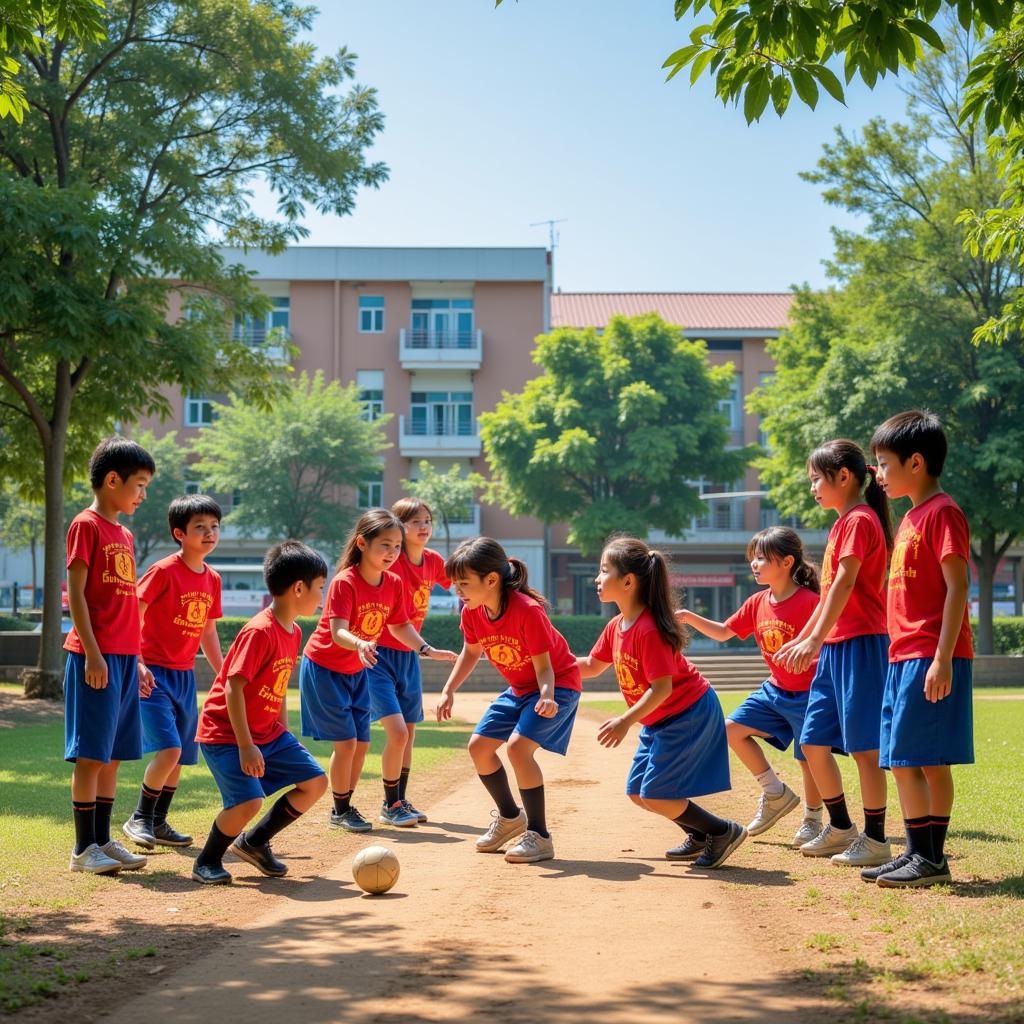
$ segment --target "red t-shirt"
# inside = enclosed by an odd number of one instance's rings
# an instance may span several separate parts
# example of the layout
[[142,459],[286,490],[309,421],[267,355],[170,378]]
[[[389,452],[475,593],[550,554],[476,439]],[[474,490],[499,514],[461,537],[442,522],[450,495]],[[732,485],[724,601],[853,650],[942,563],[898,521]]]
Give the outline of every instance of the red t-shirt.
[[868,505],[858,505],[840,517],[830,530],[822,564],[820,603],[824,602],[842,559],[851,555],[861,562],[854,586],[843,611],[824,642],[834,643],[862,635],[886,634],[885,589],[889,554],[881,524],[875,512]]
[[138,585],[138,599],[147,605],[142,630],[141,652],[146,663],[176,670],[187,670],[193,668],[202,633],[208,620],[222,618],[221,599],[221,578],[217,572],[205,565],[200,573],[193,571],[177,553],[156,562],[146,570]]
[[[939,493],[909,511],[902,520],[896,537],[890,571],[887,600],[887,610],[890,641],[889,660],[895,662],[918,658],[935,658],[947,589],[940,565],[947,557],[958,556],[970,561],[969,528],[965,515],[948,494]],[[956,658],[973,658],[973,641],[966,607],[953,653]]]
[[[126,527],[108,520],[92,509],[86,509],[73,519],[67,534],[67,568],[76,560],[84,561],[88,567],[85,588],[85,597],[93,632],[102,654],[135,655],[140,654],[140,624],[136,586],[136,573],[133,536]],[[65,640],[64,648],[70,652],[84,653],[84,648],[76,630],[72,628]]]
[[[430,592],[435,584],[439,584],[445,589],[450,589],[451,583],[444,572],[444,560],[439,553],[430,549],[424,549],[422,561],[419,566],[412,564],[404,550],[389,570],[401,578],[409,604],[410,620],[419,633],[429,609]],[[392,635],[388,629],[381,634],[379,642],[381,646],[399,650],[409,649]]]
[[660,635],[650,611],[646,609],[626,631],[621,630],[622,614],[609,621],[591,652],[591,657],[614,666],[619,687],[628,706],[633,706],[650,688],[651,680],[672,676],[672,689],[668,699],[639,721],[644,725],[651,725],[683,711],[695,703],[709,689],[709,684],[699,671],[678,651],[673,649]]
[[345,648],[333,641],[330,625],[331,619],[344,619],[348,621],[348,630],[361,639],[377,642],[390,624],[400,625],[411,620],[402,579],[391,571],[384,572],[381,584],[373,586],[364,580],[357,566],[351,566],[338,573],[331,581],[320,621],[305,646],[304,654],[319,666],[347,675],[355,674],[362,670],[363,666],[356,651]]
[[517,696],[525,696],[539,690],[532,657],[548,652],[555,677],[555,686],[581,691],[582,685],[578,667],[565,639],[553,626],[543,605],[518,591],[510,591],[504,614],[492,621],[482,605],[474,609],[462,608],[461,628],[467,643],[482,645],[489,660],[504,678]]
[[239,676],[246,680],[244,691],[246,717],[253,740],[256,744],[268,744],[287,731],[281,720],[281,711],[301,643],[301,630],[294,624],[290,634],[278,622],[271,606],[259,612],[243,626],[230,647],[201,712],[196,737],[198,742],[213,744],[239,744],[228,715],[225,685],[228,678]]
[[771,598],[770,590],[765,589],[753,595],[724,623],[737,637],[744,639],[753,634],[771,673],[771,682],[781,689],[792,691],[808,691],[816,669],[817,658],[804,673],[793,673],[776,664],[773,656],[783,645],[798,635],[813,613],[818,603],[818,595],[804,587],[799,587],[793,595],[781,602],[775,603]]

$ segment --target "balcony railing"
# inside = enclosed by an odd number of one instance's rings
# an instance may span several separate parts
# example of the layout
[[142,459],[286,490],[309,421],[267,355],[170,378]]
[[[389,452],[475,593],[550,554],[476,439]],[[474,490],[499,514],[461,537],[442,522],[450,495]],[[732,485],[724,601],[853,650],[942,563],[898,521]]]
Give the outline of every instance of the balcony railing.
[[482,330],[440,332],[436,331],[401,328],[400,333],[400,361],[403,367],[409,369],[441,367],[457,369],[479,369],[482,361]]
[[289,361],[288,347],[291,341],[290,331],[283,327],[268,328],[263,324],[246,324],[234,323],[232,333],[232,339],[237,342],[242,342],[251,348],[260,350],[271,362],[284,363]]
[[399,442],[400,454],[407,457],[427,456],[434,454],[468,457],[480,456],[481,444],[478,425],[475,418],[466,423],[448,422],[440,426],[430,418],[415,422],[403,415],[399,419]]

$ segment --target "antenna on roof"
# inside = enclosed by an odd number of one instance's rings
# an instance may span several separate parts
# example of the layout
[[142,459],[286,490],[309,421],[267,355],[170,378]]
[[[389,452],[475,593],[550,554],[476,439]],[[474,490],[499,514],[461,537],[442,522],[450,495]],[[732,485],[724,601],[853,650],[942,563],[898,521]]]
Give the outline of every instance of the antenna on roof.
[[559,240],[559,232],[555,230],[555,225],[559,223],[567,222],[568,218],[562,218],[560,219],[553,219],[543,220],[539,222],[532,222],[529,226],[547,226],[549,231],[549,248],[551,253],[552,275],[552,288],[554,288],[554,256]]

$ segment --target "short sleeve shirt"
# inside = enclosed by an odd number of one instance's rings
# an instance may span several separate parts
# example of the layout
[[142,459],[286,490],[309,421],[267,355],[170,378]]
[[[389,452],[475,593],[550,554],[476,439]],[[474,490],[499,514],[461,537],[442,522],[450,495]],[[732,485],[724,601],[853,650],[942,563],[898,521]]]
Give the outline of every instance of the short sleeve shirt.
[[882,527],[875,512],[868,506],[863,504],[854,507],[839,518],[830,530],[822,565],[820,602],[824,602],[843,558],[856,556],[860,565],[855,584],[841,615],[826,638],[824,643],[835,643],[858,636],[886,634],[885,589],[889,555]]
[[[424,549],[420,565],[414,565],[403,551],[390,570],[402,579],[409,605],[410,620],[416,630],[420,632],[429,609],[430,593],[436,584],[447,590],[451,587],[451,582],[445,574],[443,558],[439,553],[430,549]],[[380,645],[399,650],[409,650],[386,629],[380,637]]]

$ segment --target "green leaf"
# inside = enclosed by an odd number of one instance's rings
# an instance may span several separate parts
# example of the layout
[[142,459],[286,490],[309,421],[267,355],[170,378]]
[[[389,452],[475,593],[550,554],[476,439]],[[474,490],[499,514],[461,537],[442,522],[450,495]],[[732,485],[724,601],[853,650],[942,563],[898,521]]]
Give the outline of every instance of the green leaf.
[[819,90],[813,78],[808,71],[800,67],[794,67],[791,73],[794,88],[802,101],[813,110],[817,104],[819,96]]
[[661,67],[668,68],[674,66],[680,68],[688,64],[703,49],[702,45],[698,43],[685,46],[673,52],[665,61]]
[[808,70],[822,85],[832,98],[845,105],[845,99],[843,87],[839,80],[830,69],[823,65],[818,64],[809,66]]
[[788,106],[792,92],[792,86],[790,80],[783,75],[778,75],[773,78],[771,85],[771,97],[774,109],[779,117],[782,117]]
[[748,124],[760,118],[769,100],[771,84],[769,72],[765,66],[756,70],[747,84],[744,99],[744,115]]
[[906,29],[926,42],[935,49],[940,52],[945,52],[945,47],[943,42],[937,31],[928,23],[916,18],[906,18],[903,23]]
[[970,0],[958,0],[957,7],[957,17],[962,28],[967,32],[971,29],[973,21],[973,6]]
[[690,73],[690,82],[691,86],[695,84],[697,80],[708,66],[717,51],[709,49],[707,49],[696,58],[693,62]]

